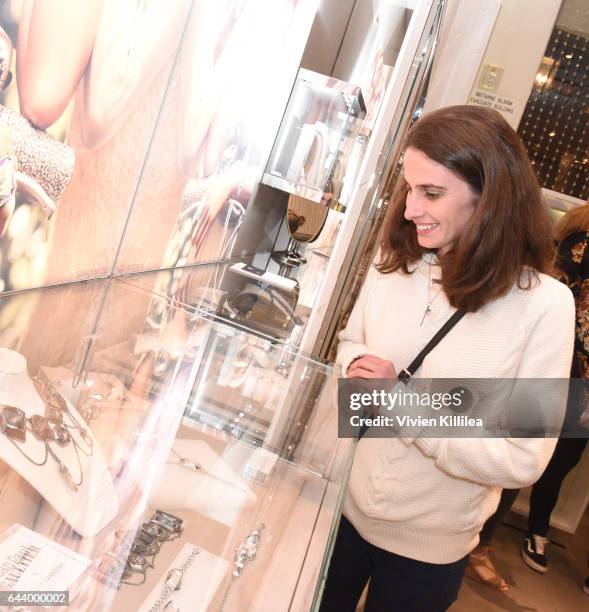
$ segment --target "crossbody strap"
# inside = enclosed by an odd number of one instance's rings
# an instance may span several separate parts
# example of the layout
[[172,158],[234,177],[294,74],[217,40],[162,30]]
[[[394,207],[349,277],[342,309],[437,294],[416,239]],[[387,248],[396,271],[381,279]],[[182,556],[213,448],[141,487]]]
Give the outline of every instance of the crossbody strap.
[[[458,309],[445,323],[436,333],[422,350],[415,358],[408,367],[400,371],[397,379],[406,384],[421,365],[427,355],[447,334],[458,322],[466,314],[466,310],[462,309]],[[364,423],[360,428],[358,436],[358,440],[362,439],[370,427]]]
[[399,372],[398,379],[405,383],[409,381],[423,362],[425,358],[439,343],[458,322],[466,314],[466,310],[462,309],[458,309],[453,314],[437,332],[422,350],[414,359],[409,366]]

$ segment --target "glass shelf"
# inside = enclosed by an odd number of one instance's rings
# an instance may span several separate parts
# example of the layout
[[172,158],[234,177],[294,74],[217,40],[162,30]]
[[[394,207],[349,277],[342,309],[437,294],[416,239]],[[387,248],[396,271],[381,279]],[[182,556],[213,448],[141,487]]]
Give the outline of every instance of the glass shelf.
[[[352,451],[351,441],[337,439],[337,380],[333,369],[230,324],[203,308],[189,308],[161,290],[166,273],[153,273],[116,280],[100,280],[4,296],[0,301],[0,402],[23,411],[25,419],[50,417],[50,406],[57,404],[70,437],[64,445],[57,444],[57,422],[44,420],[52,436],[44,442],[28,430],[24,440],[0,435],[2,465],[0,563],[26,546],[45,559],[45,571],[35,577],[26,567],[13,585],[40,589],[43,579],[54,590],[69,590],[72,610],[150,610],[163,591],[165,578],[172,569],[186,565],[182,588],[169,597],[194,609],[227,610],[260,609],[270,600],[274,610],[288,609],[299,588],[313,594],[319,566],[339,507],[339,493],[347,477]],[[58,305],[67,312],[58,328],[46,325],[48,314]],[[17,328],[2,324],[16,312],[22,313]],[[248,549],[251,557],[239,557],[235,549]],[[66,466],[76,487],[65,477],[61,465]],[[39,464],[46,447],[51,449],[45,463]]]
[[270,186],[315,202],[321,202],[325,193],[329,192],[328,183],[337,165],[344,167],[358,132],[362,119],[366,111],[360,88],[349,83],[304,69],[300,69],[283,118],[262,182]]

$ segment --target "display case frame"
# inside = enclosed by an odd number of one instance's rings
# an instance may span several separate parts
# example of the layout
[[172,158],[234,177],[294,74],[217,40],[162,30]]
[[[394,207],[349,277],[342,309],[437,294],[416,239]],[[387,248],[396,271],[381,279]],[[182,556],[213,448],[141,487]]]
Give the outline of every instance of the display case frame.
[[[50,360],[38,344],[18,349],[25,359],[13,359],[3,370],[5,378],[18,361],[22,376],[33,381],[26,390],[36,398],[33,412],[40,415],[55,397],[63,404],[62,417],[74,438],[79,431],[92,432],[91,455],[103,457],[104,469],[95,469],[84,459],[85,506],[72,490],[66,504],[55,503],[44,486],[60,474],[57,459],[25,470],[6,454],[16,443],[21,451],[32,457],[46,444],[28,432],[26,441],[0,436],[0,449],[9,483],[2,491],[4,509],[9,498],[13,509],[1,518],[9,548],[14,530],[23,535],[31,528],[39,542],[40,555],[48,560],[48,573],[68,555],[76,559],[80,570],[70,582],[61,578],[60,587],[69,591],[71,610],[152,610],[166,583],[166,576],[178,565],[193,572],[188,595],[180,590],[167,594],[191,598],[205,609],[288,609],[299,587],[309,548],[327,536],[338,507],[323,507],[329,489],[341,490],[349,470],[352,444],[337,439],[337,378],[334,368],[234,327],[211,314],[191,312],[173,300],[146,289],[155,279],[103,279],[29,291],[0,298],[0,317],[16,304],[28,311],[46,310],[53,301],[74,304],[82,311],[102,296],[98,317],[86,317],[80,325],[73,324]],[[30,582],[36,561],[10,586],[40,588],[45,582]],[[71,453],[65,456],[52,439],[47,445],[77,475]],[[117,319],[118,313],[141,310],[145,313],[141,323]],[[95,515],[108,499],[118,500],[112,512]],[[46,399],[36,382],[41,380],[51,390]],[[318,516],[327,513],[322,532],[317,531]],[[91,515],[99,517],[89,528],[82,519]],[[77,450],[87,451],[76,436]],[[307,583],[304,588],[311,593],[315,584]],[[25,406],[18,398],[10,402]]]

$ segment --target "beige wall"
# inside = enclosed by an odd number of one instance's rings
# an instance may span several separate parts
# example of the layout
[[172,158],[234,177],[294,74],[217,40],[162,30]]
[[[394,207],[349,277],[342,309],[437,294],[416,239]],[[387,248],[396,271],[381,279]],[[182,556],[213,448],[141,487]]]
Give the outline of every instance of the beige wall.
[[352,12],[355,4],[355,0],[321,0],[301,62],[301,66],[310,70],[327,75],[331,75],[335,65],[340,47]]
[[448,0],[445,11],[438,48],[436,52],[431,80],[429,84],[424,112],[428,112],[443,107],[466,103],[468,99],[477,75],[501,6],[501,0]]
[[[535,77],[560,8],[561,0],[502,0],[501,8],[481,66],[491,64],[503,67],[504,72],[495,94],[514,101],[514,115],[505,114],[504,116],[515,129],[518,125],[528,97],[532,88]],[[472,91],[478,87],[478,76]]]

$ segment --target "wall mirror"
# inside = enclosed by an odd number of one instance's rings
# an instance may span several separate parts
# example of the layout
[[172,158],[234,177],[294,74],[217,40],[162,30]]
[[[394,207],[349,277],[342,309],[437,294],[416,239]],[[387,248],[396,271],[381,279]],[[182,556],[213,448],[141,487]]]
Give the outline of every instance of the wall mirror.
[[326,222],[329,210],[327,206],[296,195],[290,195],[286,215],[288,232],[290,237],[286,250],[273,253],[273,259],[283,266],[289,267],[301,265],[307,262],[306,258],[301,254],[299,244],[312,242],[318,238]]

